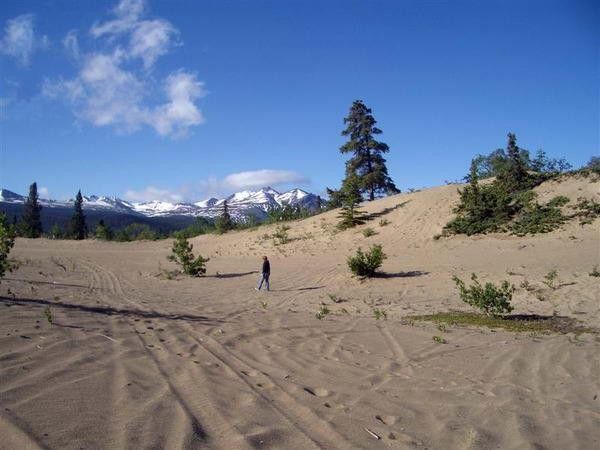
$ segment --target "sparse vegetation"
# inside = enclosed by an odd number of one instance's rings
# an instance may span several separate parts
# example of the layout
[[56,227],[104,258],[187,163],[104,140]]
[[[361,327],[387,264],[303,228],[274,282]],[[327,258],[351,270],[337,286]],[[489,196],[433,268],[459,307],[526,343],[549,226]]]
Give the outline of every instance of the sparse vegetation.
[[167,257],[168,260],[174,262],[182,267],[184,273],[193,276],[200,276],[206,273],[205,263],[209,261],[209,258],[204,258],[200,255],[196,258],[192,251],[194,246],[188,242],[184,237],[180,236],[174,241],[172,249],[172,254]]
[[574,216],[579,217],[580,223],[583,225],[592,223],[596,218],[600,217],[600,204],[593,199],[579,198],[578,202],[575,206],[575,212]]
[[499,287],[490,282],[486,282],[484,286],[481,285],[475,273],[470,277],[474,284],[468,287],[461,279],[456,276],[452,278],[458,288],[460,297],[467,304],[480,310],[486,315],[499,316],[511,312],[513,308],[510,303],[515,289],[508,281],[504,280]]
[[[531,195],[528,201],[522,203],[521,211],[514,222],[509,225],[510,231],[517,235],[522,236],[529,234],[546,233],[554,230],[560,227],[568,218],[561,212],[560,207],[566,205],[569,201],[568,197],[561,196],[555,197],[545,205],[541,205],[531,199],[535,196]],[[534,191],[526,191],[530,194]]]
[[438,335],[432,337],[433,341],[440,344],[447,344],[447,340],[440,336],[436,336]]
[[385,219],[381,219],[379,222],[379,226],[382,227],[389,225],[391,222],[389,220]]
[[600,277],[600,272],[597,265],[595,265],[592,269],[592,270],[589,274],[590,277]]
[[51,326],[54,322],[54,318],[51,310],[49,306],[46,306],[43,312],[46,319]]
[[7,271],[11,271],[13,266],[8,258],[11,250],[14,246],[15,234],[14,227],[8,224],[5,214],[0,214],[0,279],[2,279]]
[[558,278],[558,273],[556,269],[552,269],[554,270],[549,271],[544,277],[543,283],[549,288],[553,290],[554,290],[558,287],[555,284]]
[[278,226],[272,236],[274,240],[275,245],[283,245],[289,242],[290,242],[290,238],[288,234],[288,232],[291,228],[290,226],[283,224]]
[[409,316],[404,319],[407,324],[413,321],[425,321],[452,326],[470,326],[485,327],[493,329],[504,329],[512,332],[557,333],[573,333],[578,334],[587,332],[596,334],[600,333],[598,329],[585,326],[573,318],[557,316],[539,316],[535,315],[527,316],[522,315],[506,316],[491,316],[474,313],[462,312],[447,312],[428,315],[421,315]]
[[364,253],[361,248],[358,248],[356,252],[353,256],[348,257],[347,263],[352,273],[362,277],[373,277],[376,271],[387,257],[383,251],[381,245],[375,243],[368,252]]
[[368,227],[363,230],[362,231],[363,236],[366,238],[376,235],[378,233],[372,228]]
[[376,307],[373,311],[375,319],[378,320],[382,319],[387,320],[387,311],[377,308]]
[[317,319],[321,320],[327,316],[331,312],[328,308],[328,307],[323,305],[320,309],[315,315]]

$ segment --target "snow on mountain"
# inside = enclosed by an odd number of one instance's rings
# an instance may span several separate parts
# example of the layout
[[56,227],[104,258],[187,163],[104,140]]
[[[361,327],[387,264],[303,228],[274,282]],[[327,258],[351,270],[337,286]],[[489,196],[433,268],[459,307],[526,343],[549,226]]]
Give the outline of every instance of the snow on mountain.
[[[265,187],[256,191],[248,190],[235,193],[223,199],[211,198],[193,203],[174,203],[161,201],[135,202],[129,202],[115,197],[99,196],[83,196],[83,206],[84,210],[102,211],[138,215],[150,217],[186,216],[215,218],[223,212],[223,202],[227,201],[230,213],[234,219],[242,219],[248,215],[252,215],[259,219],[266,217],[268,211],[273,208],[283,207],[284,205],[297,206],[314,210],[319,208],[319,197],[300,189],[294,189],[282,194],[270,187]],[[23,204],[27,198],[5,189],[0,189],[0,203]],[[63,201],[40,199],[40,203],[43,207],[56,208],[73,208],[73,200]]]
[[5,189],[1,189],[0,192],[0,202],[13,203],[24,203],[25,198],[22,196],[11,191]]

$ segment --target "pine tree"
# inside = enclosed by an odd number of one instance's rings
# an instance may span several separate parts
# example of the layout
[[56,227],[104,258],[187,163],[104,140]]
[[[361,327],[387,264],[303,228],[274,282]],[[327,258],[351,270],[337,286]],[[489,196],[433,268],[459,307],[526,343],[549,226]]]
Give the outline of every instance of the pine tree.
[[346,164],[346,178],[353,174],[358,176],[360,192],[368,194],[369,200],[374,200],[376,195],[381,193],[392,194],[399,192],[388,173],[385,160],[382,155],[390,151],[387,144],[375,140],[374,135],[381,134],[381,130],[375,126],[376,121],[372,115],[371,109],[367,108],[361,100],[353,101],[349,114],[343,121],[348,126],[342,132],[342,136],[349,136],[350,140],[339,149],[342,154],[350,153],[354,154]]
[[221,234],[225,233],[230,230],[233,229],[234,225],[229,212],[227,200],[225,200],[223,204],[223,210],[221,215],[216,219],[215,224],[217,233]]
[[63,232],[59,224],[58,223],[54,223],[50,231],[49,237],[52,239],[61,239],[63,236]]
[[83,211],[83,199],[80,189],[76,196],[74,203],[74,212],[71,218],[70,227],[70,233],[72,238],[77,240],[81,240],[85,239],[87,232],[87,228],[85,218]]
[[345,229],[364,224],[366,220],[366,213],[358,209],[358,206],[362,200],[362,197],[360,191],[360,182],[358,176],[350,174],[346,180],[340,192],[341,201],[342,205],[340,214],[337,217],[341,220],[338,224],[338,228]]
[[111,228],[105,224],[104,220],[102,219],[101,219],[98,224],[95,230],[95,235],[96,239],[105,240],[112,240],[113,238],[113,232]]
[[42,207],[39,203],[39,198],[37,190],[37,183],[35,182],[29,186],[29,194],[24,204],[22,220],[22,232],[24,237],[33,238],[39,238],[42,234],[41,211]]
[[531,179],[527,171],[527,167],[526,163],[522,157],[520,150],[516,143],[516,137],[514,133],[508,133],[507,153],[508,163],[504,170],[499,174],[498,179],[505,189],[509,192],[515,192],[531,187],[529,186]]

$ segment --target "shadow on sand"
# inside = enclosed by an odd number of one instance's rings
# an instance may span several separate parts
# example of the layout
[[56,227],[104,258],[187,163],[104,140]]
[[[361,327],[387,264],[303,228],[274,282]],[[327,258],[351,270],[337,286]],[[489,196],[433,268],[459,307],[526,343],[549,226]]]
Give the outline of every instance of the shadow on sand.
[[388,214],[393,211],[400,208],[404,207],[406,204],[410,203],[411,200],[407,200],[396,205],[395,206],[386,208],[378,212],[372,213],[367,215],[366,219],[369,220],[373,220],[381,217]]
[[280,289],[271,289],[272,292],[287,292],[304,291],[315,290],[324,288],[326,286],[322,286],[304,287],[300,288]]
[[373,278],[406,278],[424,276],[429,274],[429,272],[417,270],[415,271],[399,272],[395,273],[383,272],[376,272]]
[[253,274],[257,274],[260,272],[258,271],[248,271],[250,272],[236,273],[222,274],[218,273],[214,275],[206,275],[203,277],[212,278],[221,278],[225,279],[230,278],[234,278],[241,277]]
[[179,320],[209,324],[223,323],[225,321],[218,319],[214,319],[204,316],[185,314],[179,314],[175,313],[171,314],[140,310],[133,309],[117,308],[109,306],[95,306],[65,303],[58,301],[53,301],[38,299],[32,299],[18,298],[14,299],[5,297],[0,297],[0,304],[11,305],[18,305],[22,306],[29,305],[49,306],[54,307],[109,316],[119,316],[141,318],[155,318],[171,320]]

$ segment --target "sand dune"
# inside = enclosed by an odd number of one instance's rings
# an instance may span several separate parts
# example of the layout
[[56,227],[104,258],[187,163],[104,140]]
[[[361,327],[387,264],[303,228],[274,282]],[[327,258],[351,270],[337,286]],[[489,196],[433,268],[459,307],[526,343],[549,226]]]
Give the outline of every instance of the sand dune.
[[[23,264],[0,284],[0,448],[240,448],[307,449],[311,448],[488,449],[592,449],[600,446],[600,340],[596,334],[534,335],[461,327],[440,331],[433,324],[401,321],[406,315],[469,308],[458,299],[451,275],[467,276],[472,272],[492,281],[507,279],[518,286],[525,280],[541,289],[543,276],[552,268],[558,271],[560,288],[542,290],[543,300],[520,288],[514,298],[515,312],[574,317],[588,325],[600,328],[599,279],[587,275],[600,260],[600,222],[582,226],[575,221],[550,234],[527,237],[500,235],[433,239],[447,222],[457,198],[456,186],[446,186],[383,199],[365,205],[365,211],[381,216],[358,229],[336,232],[334,211],[290,224],[291,243],[275,246],[271,237],[275,226],[192,239],[194,250],[210,257],[207,278],[167,280],[160,270],[174,267],[166,261],[171,241],[126,243],[80,242],[18,239],[13,255]],[[366,281],[351,277],[344,262],[352,250],[380,242],[389,257],[382,268],[387,276]],[[547,183],[538,188],[542,201],[557,195],[600,199],[598,184],[585,179],[569,179],[560,183]],[[269,255],[272,262],[272,292],[254,292],[262,254]],[[333,313],[318,321],[315,313],[325,304]],[[374,320],[373,308],[386,310],[388,320]],[[55,323],[51,327],[42,313],[49,304]],[[366,239],[360,230],[370,226],[378,233]],[[443,334],[448,344],[437,344],[431,337]],[[379,218],[391,223],[380,227]]]

